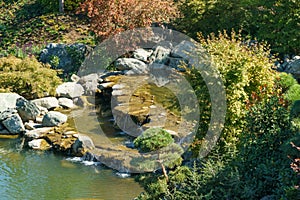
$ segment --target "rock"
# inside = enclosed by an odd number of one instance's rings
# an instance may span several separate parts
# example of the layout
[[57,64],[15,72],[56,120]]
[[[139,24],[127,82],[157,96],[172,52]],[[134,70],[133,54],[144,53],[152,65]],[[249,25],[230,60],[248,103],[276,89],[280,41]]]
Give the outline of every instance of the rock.
[[48,150],[52,147],[51,146],[45,139],[35,139],[33,140],[29,142],[28,141],[28,146],[33,149],[36,150],[41,150],[43,151]]
[[9,131],[3,126],[1,122],[0,123],[0,134],[5,134],[3,135],[9,134]]
[[2,121],[2,123],[11,134],[17,134],[21,133],[25,131],[25,128],[21,119],[19,115],[17,114],[12,114],[10,117]]
[[42,125],[46,127],[51,127],[60,125],[66,122],[67,120],[67,116],[59,112],[55,111],[51,111],[49,112],[44,116],[42,121]]
[[143,62],[139,60],[132,58],[120,58],[115,61],[115,67],[119,70],[130,70],[135,73],[138,74],[147,73],[147,65]]
[[170,54],[171,50],[160,46],[157,46],[153,53],[150,57],[150,62],[153,62],[162,64],[166,64],[168,62],[168,58]]
[[27,99],[22,98],[18,98],[16,102],[17,110],[19,115],[23,121],[24,122],[26,122],[30,120],[35,120],[36,118],[40,113],[40,111],[36,104],[26,100]]
[[74,106],[74,104],[72,100],[67,98],[59,98],[58,101],[59,105],[65,108],[73,108]]
[[45,49],[43,49],[39,59],[41,62],[50,64],[52,68],[57,69],[62,69],[63,71],[63,76],[65,77],[69,75],[71,73],[77,72],[78,69],[86,56],[91,52],[91,48],[86,45],[82,44],[72,44],[68,45],[64,44],[61,44],[49,43]]
[[172,57],[180,58],[184,58],[185,60],[189,60],[189,59],[193,53],[194,53],[196,49],[196,45],[190,41],[187,41],[185,40],[181,42],[172,49],[171,54]]
[[284,63],[282,64],[281,68],[285,69],[283,70],[284,72],[292,74],[298,81],[300,78],[300,56],[296,56],[294,57],[292,58],[294,59],[288,60]]
[[7,109],[1,112],[0,113],[0,121],[2,121],[6,119],[11,117],[13,115],[17,113],[17,110],[13,108],[7,108]]
[[80,79],[80,77],[75,74],[72,74],[70,78],[72,81],[77,83]]
[[65,97],[73,99],[73,98],[81,96],[84,94],[84,87],[83,89],[82,85],[72,82],[67,82],[62,84],[57,87],[56,92],[59,97]]
[[16,103],[17,99],[21,97],[21,96],[15,93],[0,93],[0,112],[2,112],[8,108],[16,108]]
[[148,61],[148,59],[153,52],[153,50],[138,49],[133,52],[133,57],[139,60],[146,62]]
[[37,128],[41,128],[42,126],[42,124],[38,123],[30,122],[26,122],[24,125],[27,130],[33,130]]
[[105,83],[101,83],[98,87],[99,87],[99,89],[103,90],[108,88],[112,88],[115,84],[114,82],[109,82]]
[[171,57],[167,58],[169,59],[168,67],[169,66],[172,68],[176,69],[178,71],[183,72],[187,71],[185,69],[180,66],[185,66],[183,65],[187,66],[188,65],[188,61],[181,58],[176,58]]
[[82,134],[76,134],[73,136],[78,138],[74,143],[72,146],[72,150],[74,155],[80,155],[82,156],[86,151],[87,150],[91,150],[95,148],[95,146],[93,142],[90,137],[87,136]]
[[57,98],[53,97],[45,97],[43,98],[32,100],[32,103],[34,103],[38,106],[43,107],[47,109],[53,109],[59,107],[59,106]]
[[37,128],[33,130],[27,131],[26,130],[25,137],[30,138],[37,139],[41,137],[46,134],[54,128],[51,127],[45,127],[41,128]]
[[90,95],[92,95],[96,93],[94,92],[98,92],[98,83],[103,81],[99,76],[98,74],[94,73],[81,77],[78,83],[80,83],[83,87],[85,91],[85,94]]

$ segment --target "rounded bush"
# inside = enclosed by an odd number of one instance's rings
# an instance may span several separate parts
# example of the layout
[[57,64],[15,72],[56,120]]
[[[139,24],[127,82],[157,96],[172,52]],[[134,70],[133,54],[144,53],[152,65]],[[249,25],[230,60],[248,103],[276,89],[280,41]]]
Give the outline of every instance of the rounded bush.
[[165,130],[161,128],[150,128],[145,131],[139,136],[134,140],[134,145],[138,148],[143,152],[149,152],[157,150],[163,147],[165,147],[174,142],[174,140],[171,135],[170,133],[169,133]]

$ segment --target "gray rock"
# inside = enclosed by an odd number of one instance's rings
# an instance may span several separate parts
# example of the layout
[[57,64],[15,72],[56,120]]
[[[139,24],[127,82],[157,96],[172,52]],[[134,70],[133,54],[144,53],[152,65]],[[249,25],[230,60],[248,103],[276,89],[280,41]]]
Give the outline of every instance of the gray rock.
[[157,46],[153,53],[150,57],[150,62],[158,63],[162,64],[166,64],[168,62],[168,58],[170,54],[171,50],[160,46]]
[[0,134],[9,134],[9,131],[3,126],[1,122],[0,123]]
[[37,128],[41,128],[42,126],[42,124],[38,123],[31,122],[27,122],[24,124],[25,128],[25,129],[29,130],[33,130]]
[[26,122],[30,120],[35,120],[36,118],[40,113],[40,111],[36,104],[26,100],[27,99],[22,98],[18,98],[16,103],[17,109],[19,115],[23,121],[24,122]]
[[21,96],[15,93],[0,93],[0,112],[1,112],[7,109],[8,108],[16,108],[16,103],[17,99],[21,97]]
[[138,49],[133,52],[133,57],[139,60],[147,62],[148,60],[148,59],[153,52],[153,50]]
[[84,87],[83,89],[82,85],[72,82],[67,82],[62,84],[57,87],[56,92],[59,97],[63,97],[72,98],[72,99],[76,97],[82,96],[84,93]]
[[94,73],[81,77],[78,83],[80,83],[83,87],[85,91],[85,94],[89,95],[93,95],[97,90],[98,92],[98,87],[97,89],[98,83],[103,81],[99,76],[98,74]]
[[[52,68],[57,69],[62,69],[63,71],[63,75],[66,76],[70,74],[78,71],[78,69],[86,56],[90,53],[92,49],[86,45],[82,44],[72,44],[68,45],[64,44],[59,44],[51,43],[47,45],[47,46],[42,52],[39,59],[41,62],[50,64]],[[56,58],[57,62],[52,58]]]
[[41,128],[38,128],[33,130],[27,131],[26,130],[25,137],[35,139],[37,139],[41,137],[45,134],[47,134],[51,129],[52,131],[52,127],[45,127]]
[[38,106],[43,107],[47,109],[52,109],[58,107],[59,107],[58,100],[54,97],[45,97],[43,98],[32,100],[32,103],[34,103]]
[[11,117],[12,115],[17,114],[17,110],[13,108],[7,108],[7,109],[1,112],[0,113],[0,121],[2,121],[6,119]]
[[21,119],[19,115],[18,114],[14,114],[12,115],[8,118],[3,121],[2,120],[2,124],[6,127],[9,132],[13,134],[17,134],[21,133],[25,131],[25,128]]
[[189,59],[193,53],[194,53],[196,49],[196,45],[190,41],[187,41],[185,40],[181,42],[172,49],[171,54],[172,57],[180,58],[184,58],[185,60],[189,60]]
[[281,68],[284,68],[284,72],[292,74],[295,78],[299,80],[300,78],[300,56],[297,56],[293,57],[293,59],[289,60],[288,60],[284,63],[283,63]]
[[91,150],[95,148],[95,146],[91,138],[86,135],[80,134],[74,134],[74,136],[78,138],[76,142],[72,145],[73,150],[83,147],[83,148]]
[[67,98],[59,98],[58,101],[60,106],[64,107],[65,108],[73,108],[74,106],[74,104],[72,100]]
[[120,58],[115,61],[115,67],[119,70],[130,70],[135,73],[138,74],[147,73],[147,65],[143,62],[139,60],[132,58]]
[[28,141],[28,146],[33,149],[36,150],[40,150],[45,151],[43,150],[48,150],[52,147],[51,146],[45,139],[35,139],[33,140],[29,142]]
[[188,61],[181,58],[176,58],[170,57],[168,58],[169,60],[168,66],[170,66],[172,68],[176,69],[178,71],[183,72],[186,70],[182,67],[183,65],[188,66]]
[[44,116],[42,121],[42,125],[46,127],[51,127],[60,125],[66,122],[67,120],[67,116],[59,112],[55,111],[51,111],[49,112]]

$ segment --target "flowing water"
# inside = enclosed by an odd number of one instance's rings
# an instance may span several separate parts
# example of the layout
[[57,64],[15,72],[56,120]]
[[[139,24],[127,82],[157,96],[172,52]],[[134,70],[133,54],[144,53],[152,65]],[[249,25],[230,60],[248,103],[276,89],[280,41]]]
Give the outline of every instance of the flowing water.
[[[111,170],[96,162],[85,162],[80,160],[80,158],[71,158],[65,157],[49,152],[41,152],[30,150],[17,150],[20,143],[19,139],[0,139],[0,200],[11,200],[20,199],[24,200],[47,199],[55,200],[64,199],[93,199],[116,200],[123,200],[132,199],[139,194],[143,189],[136,183],[132,177],[126,178],[121,178],[116,171]],[[82,123],[77,123],[78,126],[82,125],[87,134],[88,134],[94,139],[96,144],[109,141],[116,142],[124,142],[126,139],[119,134],[108,127],[110,123],[102,123],[108,125],[103,129],[109,133],[98,132],[99,121],[89,112],[82,112],[74,116]]]

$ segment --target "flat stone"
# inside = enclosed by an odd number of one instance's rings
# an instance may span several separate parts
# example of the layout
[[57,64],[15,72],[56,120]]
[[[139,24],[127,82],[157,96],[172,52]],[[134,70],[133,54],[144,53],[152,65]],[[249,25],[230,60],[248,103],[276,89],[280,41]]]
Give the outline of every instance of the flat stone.
[[84,93],[84,89],[82,85],[74,82],[67,82],[60,85],[56,88],[56,92],[59,97],[65,97],[73,99],[73,98],[82,96]]
[[41,137],[45,134],[46,134],[54,128],[51,127],[45,127],[41,128],[37,128],[33,130],[27,131],[26,130],[25,137],[29,138],[33,138],[36,139]]
[[3,121],[2,122],[2,123],[7,129],[11,134],[17,134],[21,133],[25,131],[25,128],[21,119],[19,115],[18,114],[14,114],[12,115],[8,118]]
[[98,87],[99,87],[99,89],[103,90],[104,89],[111,88],[116,84],[113,82],[109,82],[105,83],[101,83]]
[[137,59],[131,58],[120,58],[115,61],[115,67],[119,70],[129,70],[137,74],[140,74],[147,73],[147,65],[143,62]]
[[45,139],[35,139],[33,140],[29,142],[28,141],[28,146],[33,149],[36,150],[41,150],[43,151],[48,150],[52,147],[51,146]]
[[36,104],[38,106],[43,107],[47,109],[53,109],[59,107],[58,101],[57,98],[53,97],[43,97],[45,98],[36,99],[31,101],[31,102]]
[[51,111],[49,112],[43,117],[42,124],[43,126],[48,127],[58,126],[66,122],[67,120],[67,116],[59,112],[55,111]]
[[72,100],[67,98],[63,98],[65,97],[61,98],[58,99],[59,105],[65,108],[73,108],[74,106],[74,104]]
[[27,130],[33,130],[37,128],[41,128],[42,126],[42,124],[38,123],[30,122],[26,122],[24,125]]

